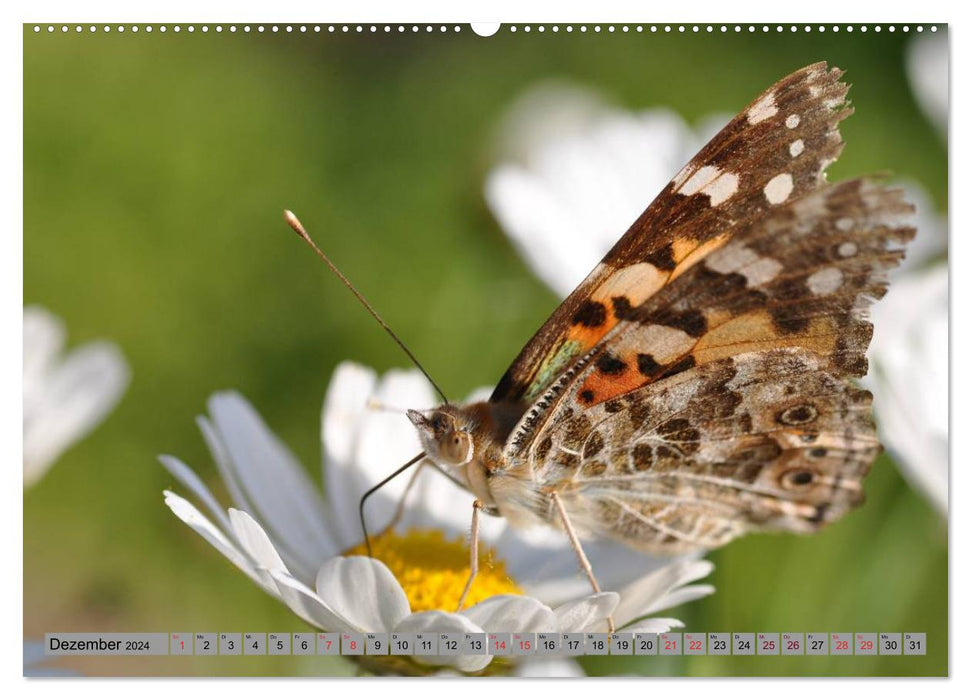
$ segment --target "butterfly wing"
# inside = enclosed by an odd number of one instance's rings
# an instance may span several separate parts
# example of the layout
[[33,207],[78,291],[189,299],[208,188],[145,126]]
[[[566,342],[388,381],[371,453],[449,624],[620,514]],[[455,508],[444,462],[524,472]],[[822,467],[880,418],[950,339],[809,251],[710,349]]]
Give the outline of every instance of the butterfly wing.
[[778,204],[816,189],[823,181],[825,167],[837,158],[843,146],[837,124],[853,111],[845,105],[846,85],[839,80],[842,73],[819,62],[794,72],[771,87],[736,117],[677,174],[577,289],[565,300],[521,351],[494,391],[490,401],[508,404],[521,413],[537,402],[553,382],[606,337],[632,308],[636,309],[712,251],[725,244],[742,225],[760,218]]
[[840,516],[861,499],[860,481],[879,448],[869,416],[870,397],[848,381],[866,372],[865,352],[873,329],[867,320],[869,305],[886,292],[888,270],[897,265],[914,230],[905,223],[912,209],[900,192],[861,179],[824,187],[774,208],[767,216],[739,227],[732,238],[630,313],[543,395],[545,410],[526,413],[506,444],[506,462],[528,472],[534,482],[559,493],[579,528],[653,550],[716,546],[754,527],[808,531]]
[[721,359],[678,374],[607,403],[579,412],[566,401],[558,412],[568,419],[552,422],[533,453],[540,481],[559,493],[574,526],[582,532],[618,540],[634,548],[654,552],[674,552],[717,547],[752,529],[775,529],[808,532],[840,516],[862,500],[861,481],[879,450],[870,416],[870,395],[827,372],[820,357],[799,348],[784,348]]

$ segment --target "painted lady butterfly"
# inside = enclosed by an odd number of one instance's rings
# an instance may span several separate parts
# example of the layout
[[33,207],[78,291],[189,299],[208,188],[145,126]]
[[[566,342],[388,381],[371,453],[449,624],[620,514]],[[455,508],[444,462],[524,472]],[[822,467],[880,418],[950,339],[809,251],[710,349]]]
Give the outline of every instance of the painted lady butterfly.
[[[838,124],[851,113],[840,71],[817,62],[781,79],[741,112],[678,173],[573,293],[560,305],[519,354],[488,401],[407,413],[419,432],[424,452],[398,471],[424,459],[475,495],[472,522],[472,572],[460,608],[476,574],[479,510],[504,517],[514,525],[547,524],[565,530],[595,591],[600,589],[579,540],[583,536],[610,538],[640,550],[672,553],[717,547],[751,530],[811,532],[839,518],[863,500],[861,482],[880,449],[871,416],[871,395],[851,382],[866,373],[870,304],[887,292],[887,274],[903,257],[903,246],[916,232],[906,223],[913,209],[900,191],[863,178],[828,185],[824,170],[843,150]],[[397,338],[364,299],[350,287],[383,327]],[[290,225],[314,245],[289,212]],[[350,285],[317,248],[318,254]]]

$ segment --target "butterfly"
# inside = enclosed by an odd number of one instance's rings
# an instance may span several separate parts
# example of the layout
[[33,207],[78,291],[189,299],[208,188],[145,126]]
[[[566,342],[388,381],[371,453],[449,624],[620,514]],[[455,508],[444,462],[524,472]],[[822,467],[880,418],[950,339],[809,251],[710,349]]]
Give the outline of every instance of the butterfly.
[[824,172],[844,148],[838,124],[852,113],[841,71],[818,62],[779,80],[728,123],[666,186],[586,278],[555,311],[520,352],[487,401],[406,412],[419,433],[425,459],[473,494],[472,569],[466,595],[476,574],[479,511],[504,517],[514,526],[549,525],[565,531],[594,590],[600,587],[582,549],[581,538],[604,537],[650,553],[674,553],[718,547],[751,531],[814,532],[863,501],[862,480],[880,449],[871,415],[871,395],[852,382],[867,372],[866,352],[872,333],[867,310],[888,289],[887,273],[900,262],[915,231],[908,223],[912,210],[901,191],[867,178],[828,184]]

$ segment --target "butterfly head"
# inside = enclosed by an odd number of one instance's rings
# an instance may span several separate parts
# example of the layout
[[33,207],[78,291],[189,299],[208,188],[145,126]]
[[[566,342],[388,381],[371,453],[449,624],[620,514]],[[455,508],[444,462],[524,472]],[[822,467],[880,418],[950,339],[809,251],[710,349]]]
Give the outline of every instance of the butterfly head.
[[455,467],[464,465],[472,460],[474,452],[474,444],[471,433],[463,421],[451,411],[447,405],[426,413],[414,410],[407,410],[408,417],[418,430],[422,445],[429,458],[443,467]]

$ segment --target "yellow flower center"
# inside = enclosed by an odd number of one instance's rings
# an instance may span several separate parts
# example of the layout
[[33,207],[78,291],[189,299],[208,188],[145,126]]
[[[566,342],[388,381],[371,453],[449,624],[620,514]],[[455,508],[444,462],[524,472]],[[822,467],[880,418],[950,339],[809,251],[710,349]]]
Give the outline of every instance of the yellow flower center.
[[[413,612],[439,609],[451,612],[455,610],[470,574],[470,550],[461,537],[449,541],[441,531],[410,529],[403,535],[390,530],[371,539],[371,556],[388,566],[406,593]],[[521,590],[509,576],[503,563],[496,558],[494,550],[479,544],[479,569],[465,602],[465,608],[498,594],[522,594]],[[367,555],[366,545],[362,543],[345,552],[348,555]]]

